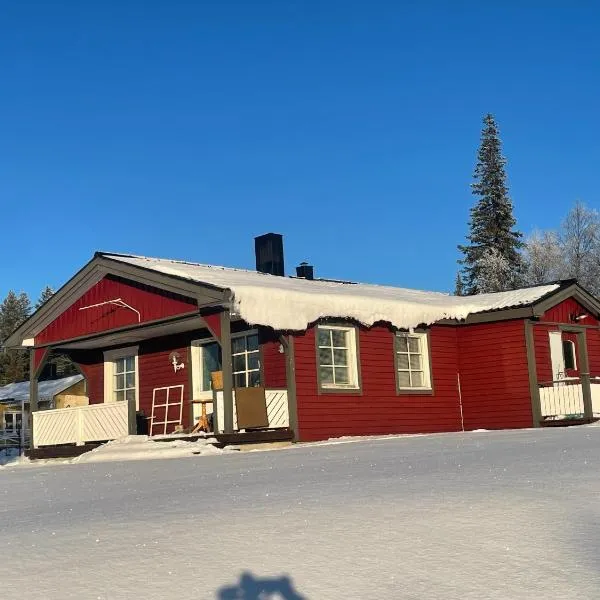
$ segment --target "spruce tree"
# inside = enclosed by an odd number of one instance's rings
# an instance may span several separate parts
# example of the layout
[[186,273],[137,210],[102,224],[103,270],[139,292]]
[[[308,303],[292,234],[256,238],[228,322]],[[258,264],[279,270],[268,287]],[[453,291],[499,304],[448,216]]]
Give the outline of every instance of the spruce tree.
[[[470,212],[469,233],[467,237],[469,244],[458,246],[464,257],[458,262],[462,265],[461,273],[465,296],[485,291],[501,291],[518,287],[522,280],[523,268],[520,250],[523,246],[521,233],[515,230],[516,221],[513,214],[513,205],[508,193],[505,168],[506,160],[502,155],[498,128],[492,114],[487,114],[484,118],[480,145],[473,177],[472,193],[479,199]],[[505,265],[509,273],[489,280],[489,258],[492,254],[501,260],[495,262]]]
[[[28,295],[23,292],[18,295],[11,290],[0,306],[0,339],[3,343],[10,335],[21,323],[27,319],[31,312],[31,305]],[[0,356],[0,382],[3,384],[26,379],[29,371],[28,352],[21,350],[5,350]]]
[[458,296],[463,296],[464,294],[464,285],[461,274],[460,272],[457,272],[455,284],[455,295]]
[[47,300],[53,296],[55,292],[51,287],[47,285],[41,293],[39,298],[35,305],[34,310],[38,310]]

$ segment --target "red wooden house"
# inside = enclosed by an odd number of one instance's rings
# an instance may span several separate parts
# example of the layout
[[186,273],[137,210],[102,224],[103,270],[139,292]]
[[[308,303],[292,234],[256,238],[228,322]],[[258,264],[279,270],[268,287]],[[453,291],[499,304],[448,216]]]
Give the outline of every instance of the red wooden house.
[[[237,414],[246,389],[264,390],[267,430],[291,431],[295,440],[318,440],[338,436],[533,427],[567,418],[590,419],[600,410],[600,303],[572,280],[513,291],[465,298],[398,288],[314,279],[311,266],[301,264],[295,277],[284,277],[281,235],[268,234],[257,239],[257,272],[126,255],[99,253],[9,338],[5,346],[31,348],[31,405],[35,411],[37,377],[52,350],[70,354],[86,378],[90,405],[68,414],[41,410],[33,434],[46,443],[64,443],[106,439],[135,430],[132,414],[136,410],[138,427],[146,421],[151,435],[194,427],[203,401],[214,414],[215,430],[228,434],[243,428]],[[222,373],[222,391],[212,391],[212,375]],[[88,411],[84,421],[78,410]]]

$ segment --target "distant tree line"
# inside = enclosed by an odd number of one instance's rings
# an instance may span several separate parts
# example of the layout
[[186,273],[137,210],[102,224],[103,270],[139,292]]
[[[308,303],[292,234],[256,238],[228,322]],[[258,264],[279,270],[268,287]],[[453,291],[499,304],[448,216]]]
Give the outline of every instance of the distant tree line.
[[[10,335],[18,327],[36,310],[42,306],[55,292],[47,285],[33,307],[26,292],[17,293],[13,290],[9,291],[7,295],[0,305],[0,339],[3,343]],[[29,354],[27,350],[17,350],[3,348],[0,354],[0,385],[29,379]],[[70,359],[63,355],[54,355],[49,360],[46,375],[56,374],[58,376],[66,376],[78,372]]]

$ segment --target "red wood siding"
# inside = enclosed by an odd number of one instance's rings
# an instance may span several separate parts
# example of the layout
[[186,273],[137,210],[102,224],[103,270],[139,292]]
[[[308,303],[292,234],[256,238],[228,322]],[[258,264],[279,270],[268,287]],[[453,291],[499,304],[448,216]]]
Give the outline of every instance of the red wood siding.
[[481,428],[492,429],[531,427],[533,423],[525,338],[524,322],[519,320],[464,326],[458,329],[458,350],[460,365],[461,388],[465,429],[469,430]]
[[268,329],[259,329],[259,337],[261,352],[263,385],[268,388],[287,388],[286,357],[285,353],[281,352],[281,344],[278,333]]
[[600,377],[600,329],[587,329],[586,334],[590,374],[593,377]]
[[[568,298],[545,312],[541,317],[541,321],[566,324],[572,324],[590,326],[598,326],[598,320],[590,314],[590,312],[582,306],[573,298]],[[572,321],[571,315],[583,314],[589,315],[586,318],[579,321]]]
[[460,413],[457,388],[456,329],[451,327],[433,327],[431,331],[430,344],[434,393],[429,395],[397,395],[396,387],[393,334],[387,327],[377,326],[370,329],[361,329],[358,336],[362,387],[362,394],[318,393],[315,336],[314,328],[295,336],[296,382],[300,437],[303,441],[324,439],[346,435],[366,435],[452,431],[460,429]]
[[[152,416],[152,407],[153,389],[162,387],[183,385],[183,416],[182,425],[187,428],[190,424],[190,407],[191,365],[189,361],[189,341],[187,336],[171,336],[156,339],[140,344],[139,357],[139,410],[147,417]],[[179,362],[185,364],[185,368],[175,372],[169,357],[172,352],[177,352],[179,356]],[[179,413],[177,409],[172,409],[168,420],[179,419]],[[167,430],[168,433],[173,432],[175,425],[170,425]],[[164,413],[157,412],[157,416],[162,420]],[[171,398],[177,391],[173,390]],[[155,429],[154,433],[161,433]]]
[[151,287],[107,276],[91,288],[63,313],[35,337],[36,344],[44,344],[109,330],[139,323],[137,314],[129,309],[108,305],[83,310],[79,308],[119,298],[140,312],[141,322],[148,322],[172,316],[194,312],[197,306],[194,301]]

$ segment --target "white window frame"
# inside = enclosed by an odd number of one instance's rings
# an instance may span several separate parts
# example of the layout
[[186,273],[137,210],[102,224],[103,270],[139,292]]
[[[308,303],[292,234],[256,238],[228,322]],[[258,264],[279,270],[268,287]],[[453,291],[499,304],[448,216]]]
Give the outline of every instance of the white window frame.
[[[360,390],[360,385],[358,361],[357,335],[355,326],[330,325],[325,324],[317,326],[316,332],[316,358],[317,374],[320,388],[324,391],[339,390],[355,391]],[[349,384],[326,383],[322,381],[320,371],[321,367],[320,356],[319,331],[322,330],[332,331],[330,330],[342,331],[346,334],[348,357]]]
[[139,410],[139,346],[130,346],[132,347],[121,348],[104,352],[104,402],[109,403],[116,402],[114,395],[114,380],[115,372],[114,368],[116,360],[133,356],[135,367],[135,392],[136,410]]
[[[429,336],[427,332],[396,332],[394,339],[394,361],[396,373],[397,388],[399,393],[414,392],[432,392],[431,364],[429,344]],[[409,369],[400,368],[398,359],[400,354],[405,354],[410,357],[410,352],[399,352],[398,345],[399,338],[407,338],[418,339],[421,358],[421,369],[414,369],[414,371],[421,371],[423,374],[423,386],[400,386],[400,372],[411,372],[410,363],[409,357]]]

